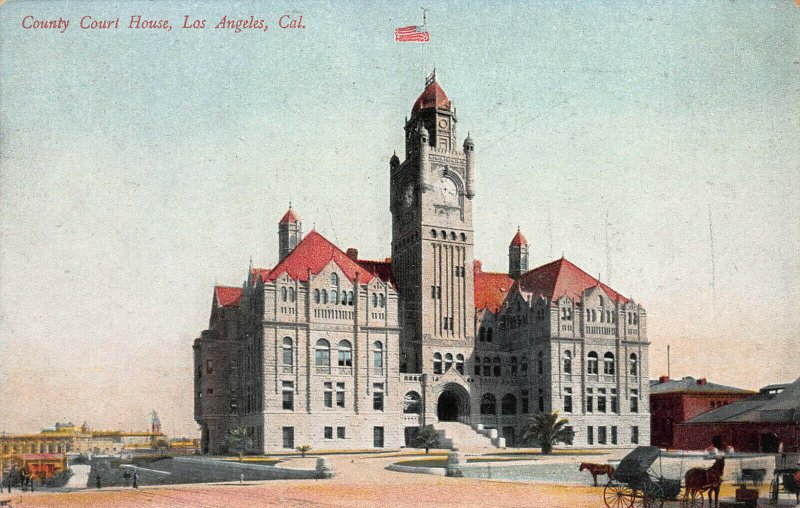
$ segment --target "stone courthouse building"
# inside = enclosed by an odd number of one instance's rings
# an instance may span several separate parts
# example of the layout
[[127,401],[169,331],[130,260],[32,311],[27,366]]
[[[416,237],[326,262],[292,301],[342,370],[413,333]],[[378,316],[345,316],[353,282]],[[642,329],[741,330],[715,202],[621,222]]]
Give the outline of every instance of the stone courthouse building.
[[509,273],[484,272],[473,254],[473,201],[477,196],[475,146],[469,136],[459,145],[456,135],[457,111],[433,76],[415,103],[405,125],[405,160],[391,156],[389,202],[392,218],[391,257],[379,261],[359,259],[356,249],[341,250],[315,230],[303,235],[301,218],[291,207],[278,223],[279,251],[276,264],[270,269],[250,268],[242,287],[215,286],[209,326],[194,343],[195,419],[201,425],[203,452],[223,452],[228,428],[245,427],[257,453],[308,444],[317,449],[399,447],[409,443],[419,425],[434,424],[448,445],[517,446],[532,413],[558,411],[568,418],[575,433],[574,446],[627,446],[649,443],[647,319],[645,309],[562,258],[529,271],[528,242],[519,230],[509,244]]

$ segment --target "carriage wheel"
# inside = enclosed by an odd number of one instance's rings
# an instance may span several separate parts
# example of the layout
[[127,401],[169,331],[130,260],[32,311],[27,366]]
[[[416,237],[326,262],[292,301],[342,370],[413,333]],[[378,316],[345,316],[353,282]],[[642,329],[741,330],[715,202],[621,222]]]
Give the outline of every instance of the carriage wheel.
[[704,500],[700,491],[692,490],[685,493],[682,499],[680,504],[681,508],[702,508],[704,504]]
[[769,505],[773,505],[777,504],[779,492],[779,485],[778,474],[772,481],[770,487]]
[[635,499],[635,491],[624,485],[610,484],[605,486],[603,492],[603,497],[605,504],[608,508],[629,508],[632,506]]
[[643,506],[645,508],[662,508],[664,505],[664,493],[662,488],[660,484],[653,483],[648,489],[645,494]]
[[633,508],[648,508],[649,506],[647,503],[647,496],[643,490],[633,489],[633,501],[630,506]]

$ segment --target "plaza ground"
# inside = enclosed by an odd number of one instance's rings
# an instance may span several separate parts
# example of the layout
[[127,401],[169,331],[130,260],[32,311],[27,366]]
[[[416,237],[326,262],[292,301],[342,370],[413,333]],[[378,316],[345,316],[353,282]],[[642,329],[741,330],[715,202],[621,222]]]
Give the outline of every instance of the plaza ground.
[[[589,487],[590,478],[587,474],[587,486],[523,483],[392,472],[385,469],[389,464],[405,459],[393,454],[381,455],[329,455],[337,476],[330,480],[280,480],[253,482],[145,487],[135,490],[129,488],[93,489],[53,493],[44,492],[24,493],[14,490],[10,497],[14,507],[226,507],[252,506],[438,506],[444,505],[573,508],[602,506],[602,487]],[[287,467],[314,468],[315,457],[289,459],[280,465]],[[732,496],[734,487],[725,484],[721,496]],[[592,457],[573,456],[566,459],[577,463]],[[557,456],[543,459],[564,462],[566,458]],[[604,462],[607,457],[595,457]]]

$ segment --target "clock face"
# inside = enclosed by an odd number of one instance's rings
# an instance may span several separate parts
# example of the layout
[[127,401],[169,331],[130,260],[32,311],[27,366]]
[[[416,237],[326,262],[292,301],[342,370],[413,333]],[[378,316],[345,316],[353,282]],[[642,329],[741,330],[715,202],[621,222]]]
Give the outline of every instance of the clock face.
[[443,118],[439,120],[439,127],[443,129],[448,127],[448,120]]
[[408,207],[412,206],[414,202],[414,186],[410,183],[406,188],[404,193],[403,200],[404,206]]
[[440,198],[443,205],[452,207],[456,207],[460,206],[457,188],[455,182],[449,178],[441,177],[436,182],[434,188]]

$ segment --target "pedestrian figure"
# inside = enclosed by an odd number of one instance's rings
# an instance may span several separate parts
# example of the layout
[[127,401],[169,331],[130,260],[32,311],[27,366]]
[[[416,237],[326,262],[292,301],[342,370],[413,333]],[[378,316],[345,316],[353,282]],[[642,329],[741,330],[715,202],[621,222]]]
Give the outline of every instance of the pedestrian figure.
[[97,474],[96,477],[96,488],[99,489],[101,488],[101,478],[100,474]]
[[126,470],[123,475],[123,477],[125,480],[126,487],[129,486],[129,480],[131,475],[130,475],[129,471]]
[[134,471],[133,476],[133,485],[132,485],[134,489],[138,489],[138,475],[136,471]]
[[240,484],[243,483],[244,478],[244,474],[242,473],[240,473]]

